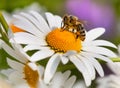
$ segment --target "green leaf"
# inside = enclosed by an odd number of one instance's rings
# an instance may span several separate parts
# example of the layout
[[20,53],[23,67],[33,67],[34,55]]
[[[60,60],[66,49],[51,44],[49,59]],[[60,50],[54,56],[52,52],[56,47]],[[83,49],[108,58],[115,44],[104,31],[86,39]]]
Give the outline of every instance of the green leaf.
[[0,70],[5,69],[7,69],[9,67],[6,60],[7,54],[3,49],[0,49]]

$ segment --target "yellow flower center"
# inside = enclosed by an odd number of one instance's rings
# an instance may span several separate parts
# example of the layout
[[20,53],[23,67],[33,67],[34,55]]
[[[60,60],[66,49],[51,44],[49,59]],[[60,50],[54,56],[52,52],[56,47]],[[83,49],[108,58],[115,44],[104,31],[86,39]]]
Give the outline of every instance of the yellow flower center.
[[66,30],[62,31],[64,30],[58,28],[56,29],[55,29],[49,33],[47,34],[46,39],[47,42],[50,47],[56,52],[63,52],[64,53],[68,51],[69,50],[74,50],[78,52],[80,52],[81,48],[82,47],[80,38],[75,39],[77,38],[74,36],[77,36],[73,33]]
[[24,68],[25,79],[29,85],[30,87],[31,88],[37,88],[38,84],[39,76],[39,74],[37,70],[34,71],[32,68],[31,69],[27,63]]

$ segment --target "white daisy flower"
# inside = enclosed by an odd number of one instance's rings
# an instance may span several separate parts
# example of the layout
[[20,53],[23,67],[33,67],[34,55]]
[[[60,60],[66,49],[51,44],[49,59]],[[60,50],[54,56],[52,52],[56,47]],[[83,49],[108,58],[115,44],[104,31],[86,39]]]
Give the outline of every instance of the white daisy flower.
[[[108,58],[111,57],[116,57],[116,53],[115,55],[111,50],[101,46],[104,46],[116,48],[117,47],[113,44],[105,40],[96,40],[98,37],[102,35],[105,31],[105,29],[103,28],[96,28],[86,32],[86,39],[83,41],[80,40],[80,38],[76,39],[75,34],[66,30],[62,31],[61,30],[61,26],[62,18],[56,15],[54,15],[50,13],[45,13],[46,19],[46,20],[38,13],[34,11],[29,12],[31,13],[20,13],[20,15],[15,15],[13,16],[17,19],[19,19],[13,24],[17,27],[27,32],[18,32],[14,34],[15,36],[14,38],[17,43],[24,44],[28,44],[24,48],[25,51],[34,50],[39,50],[31,56],[30,60],[34,62],[35,61],[37,61],[50,57],[50,58],[47,64],[44,77],[45,77],[45,80],[44,80],[47,84],[51,80],[60,62],[60,60],[63,64],[67,64],[69,60],[70,61],[71,61],[82,74],[85,80],[86,85],[88,86],[91,84],[91,80],[95,80],[96,70],[100,76],[103,77],[104,75],[103,69],[102,68],[100,64],[97,60],[98,58],[106,62],[113,62]],[[13,42],[12,39],[11,42]]]
[[[115,62],[113,63],[108,63],[107,65],[115,74],[120,76],[120,69],[119,71],[120,67],[120,62]],[[119,60],[120,57],[120,45],[118,45],[118,53],[117,56]]]
[[[17,14],[21,12],[27,12],[31,10],[32,10],[42,13],[46,11],[46,8],[42,6],[36,2],[35,2],[31,4],[21,9],[22,8],[17,8],[13,11],[10,13],[7,12],[3,10],[1,11],[4,16],[4,17],[9,25],[10,27],[11,29],[12,27],[12,31],[15,32],[19,31],[20,29],[16,27],[12,24],[16,19],[15,20],[12,16],[13,14]],[[1,38],[1,33],[0,36]],[[14,31],[14,29],[15,29],[15,30]]]
[[[38,67],[37,66],[35,63],[30,62],[30,56],[29,56],[25,53],[20,45],[14,44],[11,43],[11,44],[13,48],[12,48],[5,43],[4,41],[0,40],[2,48],[11,56],[17,60],[17,61],[12,60],[8,58],[7,59],[8,65],[15,70],[15,71],[10,74],[9,77],[9,78],[11,82],[16,84],[25,83],[28,87],[24,87],[26,88],[30,88],[29,87],[33,88],[39,88],[37,87],[38,85],[40,76],[39,75]],[[20,78],[20,82],[19,80]]]
[[[60,72],[56,72],[54,76],[50,82],[49,84],[46,84],[43,79],[44,79],[43,75],[44,76],[43,72],[44,74],[44,68],[41,66],[40,66],[38,67],[41,74],[40,75],[41,78],[38,86],[36,87],[31,87],[34,88],[78,88],[75,86],[82,84],[80,83],[75,83],[76,79],[76,77],[74,76],[70,76],[71,72],[69,71],[63,72],[65,73]],[[12,72],[12,73],[8,75],[9,74],[5,75],[9,77],[8,80],[8,82],[9,80],[11,84],[15,84],[11,86],[13,87],[11,88],[30,88],[30,86],[28,86],[21,76],[22,74],[20,72],[14,71],[16,72]],[[3,72],[1,73],[5,74],[7,73]],[[77,87],[80,88],[82,87]]]
[[97,81],[98,85],[97,88],[119,88],[120,86],[120,62],[115,62],[111,64],[108,64],[109,68],[113,71],[114,74],[110,74],[109,76],[106,76],[102,78],[98,78]]
[[115,74],[120,76],[120,69],[119,71],[120,67],[120,62],[115,62],[112,64],[107,64],[107,65]]
[[19,45],[13,44],[12,45],[13,49],[10,47],[5,43],[1,40],[0,40],[2,47],[6,52],[17,60],[18,61],[12,60],[8,58],[7,59],[8,65],[13,69],[9,69],[6,71],[1,71],[1,73],[5,74],[7,76],[12,85],[13,83],[13,88],[72,88],[76,80],[76,77],[74,76],[70,76],[71,72],[69,71],[63,72],[65,73],[57,72],[49,83],[50,84],[47,84],[43,81],[45,80],[44,77],[44,68],[41,66],[37,66],[36,63],[31,62],[29,61],[30,57],[25,53]]
[[64,73],[58,72],[56,72],[54,76],[51,80],[49,84],[47,84],[43,81],[41,82],[40,87],[41,88],[73,88],[74,83],[75,85],[76,78],[77,77],[73,76],[70,77],[71,72],[69,71],[65,71]]
[[114,75],[108,75],[110,76],[106,76],[102,78],[97,79],[97,85],[98,83],[97,88],[120,88],[120,76]]
[[[97,80],[98,86],[97,88],[119,88],[120,86],[120,62],[115,62],[113,63],[108,63],[107,65],[111,70],[114,74],[110,74],[110,75],[102,78],[98,78]],[[118,57],[120,57],[120,44],[118,47]]]

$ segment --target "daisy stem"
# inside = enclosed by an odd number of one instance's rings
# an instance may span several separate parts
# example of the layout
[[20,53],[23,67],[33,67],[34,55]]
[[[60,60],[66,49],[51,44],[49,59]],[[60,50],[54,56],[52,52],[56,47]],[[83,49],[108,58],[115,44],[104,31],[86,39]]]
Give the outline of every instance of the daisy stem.
[[0,13],[0,21],[6,33],[8,32],[8,29],[9,27],[6,21],[1,12]]
[[120,62],[120,58],[112,58],[110,59],[114,62]]
[[6,34],[6,33],[3,32],[1,26],[0,28],[0,32],[2,36],[1,39],[7,43],[9,42],[9,40]]
[[[9,27],[6,21],[1,12],[0,13],[0,25],[1,23],[0,28],[0,32],[2,36],[1,39],[5,42],[10,46],[12,45],[9,43],[8,32]],[[1,26],[2,24],[2,28]]]

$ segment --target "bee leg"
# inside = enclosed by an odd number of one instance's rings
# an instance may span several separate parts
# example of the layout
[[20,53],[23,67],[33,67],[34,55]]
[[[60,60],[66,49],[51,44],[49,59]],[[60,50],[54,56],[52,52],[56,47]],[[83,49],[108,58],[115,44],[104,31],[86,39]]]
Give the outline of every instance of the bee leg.
[[79,35],[76,35],[76,39],[80,38],[79,37]]
[[65,30],[65,26],[64,24],[61,28],[61,31],[64,31]]
[[78,32],[75,33],[76,36],[75,36],[77,40],[80,36],[80,33]]
[[61,28],[63,28],[65,25],[62,20],[61,24]]
[[62,27],[61,32],[62,32],[66,29],[64,29]]
[[83,41],[86,39],[83,37],[79,38]]
[[69,27],[68,25],[63,25],[65,26],[61,27],[61,31],[67,30]]
[[65,29],[65,24],[62,24],[61,22],[61,31],[64,31]]
[[75,40],[76,42],[79,37],[80,39],[80,36],[79,35],[75,35]]

